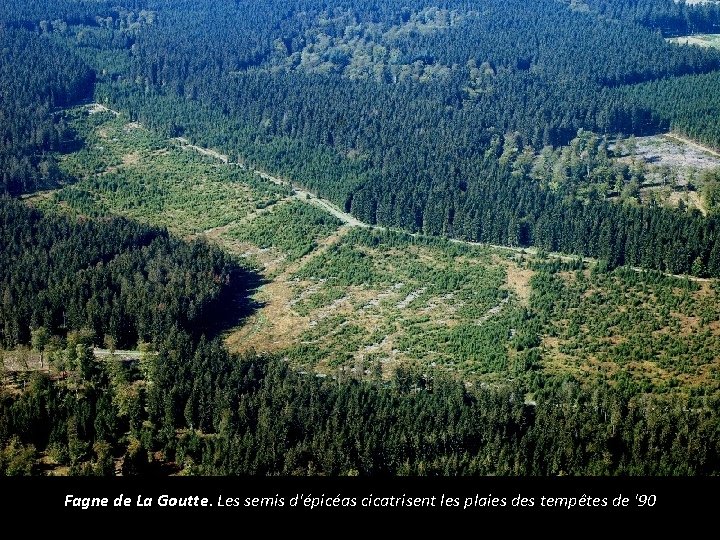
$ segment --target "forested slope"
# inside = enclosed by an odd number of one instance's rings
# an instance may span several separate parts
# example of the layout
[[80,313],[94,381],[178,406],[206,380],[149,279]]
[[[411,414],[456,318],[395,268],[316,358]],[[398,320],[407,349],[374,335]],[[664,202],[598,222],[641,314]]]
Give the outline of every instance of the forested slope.
[[85,96],[91,96],[95,75],[72,51],[63,46],[51,43],[28,31],[5,28],[0,25],[0,118],[0,190],[16,194],[56,185],[61,176],[51,152],[66,149],[73,139],[63,121],[52,114],[56,108],[66,106]]
[[5,445],[0,455],[0,472],[14,474],[37,472],[35,461],[41,451],[74,474],[112,475],[116,468],[125,475],[179,472],[186,474],[381,475],[453,475],[457,474],[548,475],[570,474],[697,475],[718,473],[718,418],[713,409],[689,410],[682,399],[662,406],[651,398],[630,403],[629,396],[603,385],[587,390],[569,381],[553,383],[536,395],[537,406],[522,402],[523,388],[515,386],[468,391],[460,382],[401,369],[390,383],[324,380],[294,372],[278,359],[234,357],[217,343],[193,343],[184,334],[172,333],[137,368],[115,360],[81,364],[80,377],[54,384],[44,375],[35,375],[22,395],[0,394],[0,439]]
[[[186,135],[207,146],[219,148],[250,163],[287,176],[329,198],[367,222],[494,243],[535,246],[604,258],[612,265],[641,265],[672,272],[690,272],[695,262],[714,276],[718,272],[717,225],[700,216],[657,209],[618,208],[603,202],[585,207],[538,186],[527,170],[504,167],[519,151],[568,143],[581,128],[608,134],[644,134],[671,127],[714,144],[716,127],[712,105],[720,52],[667,44],[656,30],[669,31],[655,19],[672,20],[678,32],[691,20],[717,21],[716,7],[693,7],[658,1],[630,10],[624,2],[589,2],[585,10],[548,0],[535,3],[530,11],[525,2],[390,2],[362,4],[300,0],[290,3],[217,2],[211,9],[197,2],[139,2],[119,8],[90,4],[65,5],[67,26],[47,22],[52,15],[33,5],[26,11],[10,10],[4,14],[7,24],[35,30],[41,36],[31,38],[75,50],[93,67],[101,82],[96,94],[170,136]],[[11,191],[26,189],[15,181]]]
[[205,243],[187,244],[171,237],[166,232],[121,219],[108,222],[84,221],[77,222],[62,216],[46,216],[8,198],[0,199],[0,256],[2,303],[0,307],[0,346],[9,347],[29,342],[31,330],[42,326],[50,334],[64,335],[69,330],[89,329],[94,344],[102,345],[106,335],[119,347],[135,347],[139,341],[155,341],[175,327],[197,334],[212,328],[215,306],[229,302],[222,294],[227,292],[233,279],[239,279],[236,268],[222,251]]
[[684,134],[693,139],[712,147],[720,147],[720,124],[716,120],[720,115],[720,94],[717,90],[720,84],[720,72],[707,73],[675,79],[665,79],[622,88],[621,94],[627,101],[646,105],[651,104],[662,128]]
[[[571,187],[592,172],[579,156],[544,172],[525,159],[581,139],[581,128],[605,136],[649,134],[670,128],[720,146],[718,107],[720,52],[668,44],[663,36],[717,29],[717,5],[691,6],[666,0],[589,0],[585,2],[498,0],[300,0],[238,1],[145,0],[112,2],[24,0],[0,6],[0,169],[3,191],[13,195],[72,181],[55,164],[61,153],[84,143],[65,124],[61,109],[91,96],[170,137],[182,136],[312,189],[366,222],[456,238],[596,256],[601,274],[607,266],[636,265],[673,273],[720,277],[720,223],[699,213],[616,203]],[[162,230],[122,219],[46,214],[4,197],[0,203],[0,345],[13,362],[27,365],[5,376],[0,391],[0,473],[38,473],[41,461],[70,474],[156,473],[261,474],[716,474],[719,469],[717,400],[699,384],[686,394],[647,393],[620,375],[607,382],[539,371],[548,345],[607,355],[626,350],[640,367],[683,359],[683,376],[717,380],[712,349],[696,355],[691,345],[713,343],[711,309],[693,326],[692,306],[667,291],[657,321],[677,320],[706,337],[671,341],[653,317],[641,318],[641,308],[617,317],[618,332],[640,318],[651,336],[625,344],[612,332],[589,332],[576,309],[584,301],[585,313],[602,313],[608,301],[587,285],[582,260],[555,273],[577,272],[573,289],[549,273],[532,280],[521,319],[528,328],[501,328],[526,355],[513,357],[513,381],[504,373],[475,389],[439,370],[402,365],[388,378],[338,368],[334,380],[293,372],[284,358],[231,355],[214,334],[218,317],[233,309],[229,293],[253,286],[228,255],[202,241],[184,242]],[[92,357],[93,344],[133,348],[147,341],[140,358]],[[562,341],[538,332],[545,319],[568,315]],[[146,180],[139,174],[95,179],[97,187],[124,178],[139,199]],[[26,361],[30,344],[51,363],[32,372]],[[654,301],[643,281],[630,302]],[[243,217],[272,203],[270,191],[255,209],[243,200]],[[294,255],[302,259],[318,240],[310,229],[306,246]],[[165,183],[178,193],[187,186],[168,173]],[[630,288],[611,297],[620,312]],[[236,233],[237,241],[255,238],[249,228]],[[614,177],[620,192],[631,178]],[[655,342],[680,350],[657,352]],[[266,216],[271,228],[283,212]],[[366,250],[353,255],[368,266]],[[308,266],[316,278],[328,269]],[[612,278],[591,283],[611,288]],[[664,389],[681,382],[673,374]],[[320,219],[319,230],[334,226]]]
[[[352,8],[340,2],[326,9],[313,1],[285,7],[221,4],[211,13],[198,6],[164,13],[159,4],[159,18],[136,36],[129,73],[99,87],[99,95],[170,135],[188,135],[203,145],[221,148],[249,162],[286,175],[337,202],[366,222],[509,245],[533,245],[608,259],[611,265],[626,264],[647,266],[673,272],[689,272],[696,260],[713,274],[717,271],[716,224],[701,217],[655,209],[616,208],[603,202],[585,207],[539,188],[522,169],[511,171],[502,165],[523,149],[567,143],[582,128],[607,133],[650,133],[670,126],[666,103],[681,106],[653,90],[639,98],[630,93],[637,83],[654,80],[683,85],[687,74],[710,72],[718,68],[718,52],[670,45],[657,33],[632,22],[564,8],[555,2],[539,2],[530,13],[522,2],[448,3],[431,7],[423,3],[403,8],[393,3]],[[671,124],[687,132],[703,124],[695,111],[702,110],[695,98],[671,116],[684,118]],[[244,25],[266,28],[248,37]],[[201,54],[188,54],[204,43]],[[714,123],[700,129],[712,134]],[[196,17],[205,23],[189,27]]]
[[716,1],[700,2],[693,2],[670,0],[587,0],[575,4],[575,8],[582,11],[591,10],[602,16],[621,21],[631,20],[649,28],[659,30],[666,35],[683,35],[700,32],[717,32],[720,28],[720,6]]

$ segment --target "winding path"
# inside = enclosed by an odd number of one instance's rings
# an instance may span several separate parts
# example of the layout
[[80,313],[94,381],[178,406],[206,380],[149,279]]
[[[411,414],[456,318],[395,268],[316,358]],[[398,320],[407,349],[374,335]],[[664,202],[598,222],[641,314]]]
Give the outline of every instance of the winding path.
[[[368,224],[345,212],[328,200],[318,196],[294,184],[290,181],[270,174],[265,171],[248,167],[243,163],[230,161],[229,156],[218,151],[194,145],[187,138],[177,137],[171,140],[183,147],[218,160],[225,164],[237,166],[251,171],[257,174],[262,178],[273,183],[290,187],[295,198],[314,205],[326,211],[350,227],[361,227],[387,231],[387,227]],[[533,255],[537,254],[540,250],[533,247],[515,247],[493,244],[481,243],[451,238],[448,241],[462,244]],[[720,157],[720,153],[674,133],[669,133],[664,136],[672,138],[718,157]],[[596,262],[596,259],[552,252],[547,254],[548,257],[568,262],[580,259],[589,262]],[[693,276],[673,274],[664,272],[663,275],[670,277],[704,283],[709,283],[715,281],[711,278],[702,278]],[[118,116],[119,112],[98,103],[94,103],[88,106],[96,111],[100,110],[106,111]],[[636,272],[644,273],[649,271],[639,267],[627,267]],[[411,236],[422,236],[416,233]]]
[[686,138],[680,135],[671,132],[664,135],[666,137],[672,139],[714,156],[720,158],[720,152],[717,151],[709,147],[700,144],[692,140]]

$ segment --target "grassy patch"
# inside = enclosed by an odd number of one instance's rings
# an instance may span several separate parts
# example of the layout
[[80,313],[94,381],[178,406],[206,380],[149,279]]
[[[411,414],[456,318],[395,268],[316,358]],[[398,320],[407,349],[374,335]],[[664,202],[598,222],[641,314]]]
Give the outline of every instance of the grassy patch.
[[683,36],[668,38],[666,38],[669,42],[681,45],[695,45],[703,47],[720,48],[720,34],[695,34],[688,36]]
[[340,220],[313,206],[297,201],[277,206],[259,215],[252,222],[235,225],[226,234],[233,239],[252,243],[262,249],[273,248],[278,250],[290,260],[297,260],[310,252],[317,247],[318,241],[332,234],[341,224]]
[[545,337],[543,341],[546,350],[543,363],[550,372],[575,372],[583,376],[600,377],[635,385],[639,391],[665,392],[677,388],[686,391],[716,392],[720,387],[715,375],[720,367],[720,303],[716,286],[673,278],[654,273],[641,273],[621,269],[610,273],[576,272],[539,273],[533,280],[531,304],[543,322]]
[[267,206],[288,195],[287,189],[261,180],[252,173],[236,167],[223,166],[208,158],[178,147],[138,125],[107,112],[88,114],[86,109],[78,108],[68,112],[78,133],[85,141],[83,148],[63,158],[62,165],[67,172],[78,179],[78,183],[61,190],[40,204],[55,206],[59,204],[67,211],[89,216],[118,214],[156,225],[161,225],[181,235],[195,234],[225,226],[245,217],[260,207]]
[[[387,370],[402,362],[419,362],[427,366],[439,366],[470,376],[493,372],[507,372],[509,365],[508,351],[520,311],[520,301],[508,286],[505,268],[488,250],[390,232],[382,232],[356,229],[295,272],[295,297],[293,308],[309,318],[310,326],[301,336],[302,342],[332,360],[323,365],[375,371],[374,365],[379,362]],[[299,358],[297,351],[290,358]]]

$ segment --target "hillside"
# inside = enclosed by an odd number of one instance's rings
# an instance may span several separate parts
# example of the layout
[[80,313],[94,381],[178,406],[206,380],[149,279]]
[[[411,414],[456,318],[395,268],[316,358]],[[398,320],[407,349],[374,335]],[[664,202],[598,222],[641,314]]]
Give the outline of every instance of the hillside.
[[[112,320],[97,319],[96,327],[62,337],[63,327],[48,329],[61,335],[45,344],[34,329],[31,349],[20,347],[4,352],[7,373],[3,406],[6,471],[63,474],[239,473],[328,474],[558,474],[564,472],[658,474],[697,474],[715,470],[711,454],[684,455],[685,433],[693,433],[687,444],[715,444],[711,434],[718,388],[715,351],[720,333],[716,283],[630,270],[609,272],[596,261],[498,247],[474,245],[344,224],[309,200],[242,168],[155,134],[114,114],[84,107],[69,113],[71,125],[86,138],[86,150],[58,158],[63,170],[79,179],[73,186],[27,198],[28,204],[75,219],[104,219],[114,214],[166,226],[186,239],[205,237],[259,272],[259,279],[244,282],[246,308],[224,322],[226,347],[243,355],[231,358],[220,342],[194,341],[181,331],[160,329],[137,354],[107,351],[93,360],[89,348],[102,343],[137,346],[114,338]],[[596,435],[581,442],[546,437],[562,425]],[[53,402],[51,417],[22,414],[30,402]],[[671,448],[652,442],[653,432],[672,427]],[[194,203],[198,184],[212,201],[201,214]],[[349,414],[358,420],[338,439],[337,427]],[[448,422],[453,423],[454,450],[445,450]],[[620,413],[625,447],[614,447]],[[649,416],[659,403],[672,404],[660,418]],[[507,411],[508,394],[526,396]],[[507,453],[509,461],[487,461],[499,452]],[[650,446],[640,454],[630,450],[644,441]],[[347,446],[362,432],[362,447]],[[589,320],[605,320],[601,327],[585,324]],[[415,442],[420,424],[427,436]],[[168,438],[168,421],[178,430]],[[258,446],[283,451],[249,450]],[[79,412],[90,405],[93,415]]]
[[[711,395],[716,391],[717,360],[714,352],[720,332],[716,281],[675,277],[628,268],[611,271],[604,262],[523,249],[449,241],[364,225],[341,211],[328,212],[328,203],[268,176],[229,162],[221,155],[156,135],[147,128],[91,106],[68,112],[71,125],[86,140],[86,149],[60,158],[62,171],[80,180],[72,186],[26,199],[32,205],[76,216],[104,217],[118,214],[156,226],[161,225],[188,239],[206,237],[261,274],[261,284],[253,298],[257,311],[225,335],[231,351],[278,353],[298,368],[333,377],[346,372],[357,378],[390,378],[398,366],[411,365],[439,369],[471,381],[500,381],[519,376],[533,381],[537,373],[571,375],[579,380],[624,381],[640,391]],[[590,320],[604,320],[602,325],[587,325]]]
[[91,2],[22,0],[0,11],[0,473],[70,475],[238,474],[325,475],[706,475],[719,473],[720,346],[720,49],[693,45],[686,36],[718,34],[720,9],[716,3],[608,0],[521,2],[517,0],[293,0],[289,2],[128,0]]

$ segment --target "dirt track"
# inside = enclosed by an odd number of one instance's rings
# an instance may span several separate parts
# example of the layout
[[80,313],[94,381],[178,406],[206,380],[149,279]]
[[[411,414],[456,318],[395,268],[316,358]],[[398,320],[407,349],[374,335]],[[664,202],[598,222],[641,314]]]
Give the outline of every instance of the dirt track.
[[[315,195],[295,185],[289,181],[272,175],[264,171],[251,169],[262,178],[279,185],[286,185],[293,189],[294,197],[323,209],[337,218],[345,224],[352,227],[362,227],[383,230],[387,227],[366,224],[350,214],[341,210],[331,202]],[[172,140],[186,148],[190,148],[204,155],[215,158],[226,164],[247,168],[245,164],[230,161],[229,156],[212,149],[205,148],[191,144],[189,140],[181,137]],[[520,253],[537,254],[539,249],[531,247],[527,248],[515,247],[492,244],[485,244],[455,239],[449,239],[453,242]],[[719,153],[675,134],[666,134],[665,136],[687,144],[715,156],[720,157]],[[548,253],[547,257],[559,259],[565,262],[577,260],[580,256],[556,253]],[[692,281],[703,282],[713,281],[711,279],[665,273],[668,277],[686,278]],[[636,267],[630,268],[637,272],[646,272],[647,270]],[[594,262],[593,258],[583,257],[583,261]],[[111,112],[119,114],[115,111],[99,105]]]

